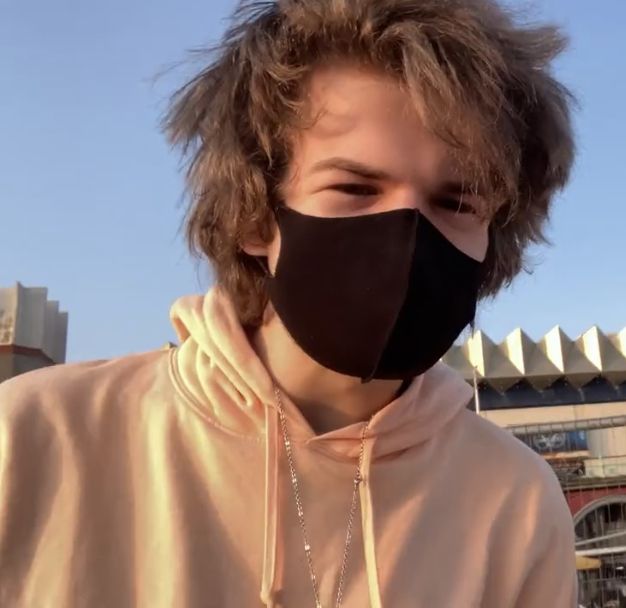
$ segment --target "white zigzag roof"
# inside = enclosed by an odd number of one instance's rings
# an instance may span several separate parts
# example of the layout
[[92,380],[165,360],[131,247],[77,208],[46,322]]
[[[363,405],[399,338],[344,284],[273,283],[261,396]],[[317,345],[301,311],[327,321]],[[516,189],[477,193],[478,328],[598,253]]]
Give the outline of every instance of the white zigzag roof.
[[500,391],[506,390],[522,380],[526,380],[537,389],[543,389],[560,379],[564,379],[574,386],[581,387],[597,377],[603,377],[615,385],[626,381],[626,327],[617,333],[605,334],[595,325],[576,339],[571,339],[557,325],[537,342],[530,339],[521,329],[517,329],[507,336],[503,342],[497,344],[481,331],[477,331],[462,344],[453,346],[443,358],[444,362],[461,372],[467,381],[472,381],[475,372],[479,381],[483,381]]

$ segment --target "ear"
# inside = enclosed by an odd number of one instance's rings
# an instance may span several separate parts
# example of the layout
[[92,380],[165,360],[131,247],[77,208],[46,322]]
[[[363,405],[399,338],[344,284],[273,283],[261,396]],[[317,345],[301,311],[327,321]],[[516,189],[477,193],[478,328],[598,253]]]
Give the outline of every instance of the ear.
[[271,244],[276,235],[276,226],[272,225],[272,230],[274,233],[272,239],[267,243],[260,235],[257,230],[253,229],[243,235],[241,239],[241,249],[249,255],[257,257],[267,257],[271,246]]
[[268,245],[259,239],[253,239],[247,238],[240,248],[246,253],[251,256],[258,257],[267,257],[268,253]]

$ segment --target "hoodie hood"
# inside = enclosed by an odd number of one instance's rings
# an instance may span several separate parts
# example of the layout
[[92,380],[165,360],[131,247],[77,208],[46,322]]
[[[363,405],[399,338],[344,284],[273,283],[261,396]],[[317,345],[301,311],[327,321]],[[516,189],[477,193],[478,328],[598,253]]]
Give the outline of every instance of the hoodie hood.
[[[274,606],[277,586],[277,561],[280,551],[278,540],[280,517],[278,512],[279,458],[283,457],[278,413],[271,376],[252,348],[229,298],[218,288],[213,288],[204,296],[187,296],[176,301],[170,312],[171,320],[181,344],[176,350],[173,371],[180,387],[202,415],[210,418],[212,423],[232,434],[265,438],[265,547],[261,599],[266,606]],[[376,459],[393,457],[432,438],[468,404],[473,392],[461,376],[443,364],[439,363],[426,373],[416,378],[403,393],[373,416],[366,437],[362,470],[364,481],[360,486],[360,500],[366,569],[372,608],[382,606],[378,584],[373,518],[372,489],[368,481],[370,466]],[[356,460],[359,454],[363,423],[358,423],[317,435],[290,399],[283,394],[283,408],[288,421],[292,441],[338,459]]]

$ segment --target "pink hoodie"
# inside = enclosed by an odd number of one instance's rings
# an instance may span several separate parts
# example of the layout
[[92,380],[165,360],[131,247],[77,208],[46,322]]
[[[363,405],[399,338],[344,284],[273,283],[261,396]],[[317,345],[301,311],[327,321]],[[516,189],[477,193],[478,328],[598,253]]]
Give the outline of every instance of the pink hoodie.
[[[8,608],[174,608],[315,607],[268,373],[252,350],[228,300],[215,289],[205,297],[182,298],[172,309],[172,320],[183,343],[178,348],[110,360],[51,367],[0,384],[0,606]],[[573,608],[577,602],[572,519],[556,480],[547,464],[515,438],[465,408],[473,392],[456,373],[438,364],[374,417],[365,443],[364,474],[347,571],[343,607],[348,608]],[[316,436],[293,403],[285,402],[323,607],[333,606],[362,424]]]

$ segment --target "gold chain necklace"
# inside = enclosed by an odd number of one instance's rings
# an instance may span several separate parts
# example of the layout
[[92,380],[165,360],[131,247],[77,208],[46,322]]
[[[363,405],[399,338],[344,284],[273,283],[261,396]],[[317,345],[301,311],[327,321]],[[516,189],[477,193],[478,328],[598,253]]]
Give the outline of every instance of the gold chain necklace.
[[[304,512],[300,495],[298,479],[295,468],[291,442],[283,407],[281,394],[277,387],[274,387],[280,422],[289,469],[293,493],[300,527],[304,544],[304,548],[315,601],[315,608],[323,608],[320,598],[317,578],[314,570],[311,545],[309,540],[305,523]],[[370,418],[363,427],[357,468],[353,483],[353,488],[351,504],[349,512],[343,556],[340,569],[335,604],[335,608],[341,608],[346,568],[352,536],[352,530],[357,501],[357,497],[359,486],[363,479],[361,471],[364,454],[365,438],[371,420]]]

